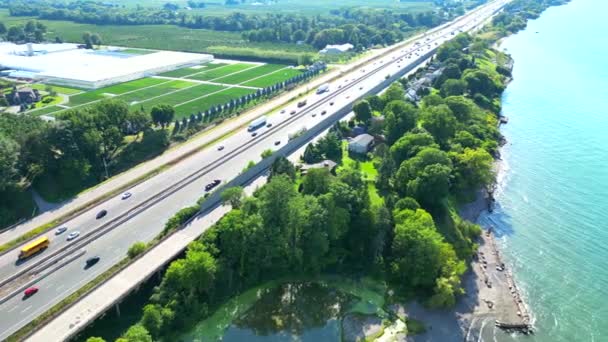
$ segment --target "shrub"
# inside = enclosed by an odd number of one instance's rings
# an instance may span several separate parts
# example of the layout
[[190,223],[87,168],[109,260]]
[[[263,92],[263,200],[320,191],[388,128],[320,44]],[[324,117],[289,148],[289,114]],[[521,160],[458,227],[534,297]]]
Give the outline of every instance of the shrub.
[[130,246],[127,253],[130,259],[131,258],[132,259],[141,254],[145,251],[147,247],[145,243],[140,241],[139,241]]

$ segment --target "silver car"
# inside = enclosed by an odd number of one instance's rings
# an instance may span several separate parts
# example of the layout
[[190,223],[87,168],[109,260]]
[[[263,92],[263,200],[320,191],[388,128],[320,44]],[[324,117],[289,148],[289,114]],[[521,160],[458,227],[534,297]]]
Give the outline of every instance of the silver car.
[[70,241],[77,238],[80,234],[80,232],[78,231],[73,231],[75,232],[71,232],[67,237],[67,241]]

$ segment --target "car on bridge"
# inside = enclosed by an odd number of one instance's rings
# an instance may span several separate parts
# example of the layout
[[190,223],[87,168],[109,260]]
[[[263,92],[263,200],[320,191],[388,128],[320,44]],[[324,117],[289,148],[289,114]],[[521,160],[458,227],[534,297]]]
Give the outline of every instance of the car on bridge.
[[64,226],[65,227],[61,227],[57,229],[56,228],[55,235],[59,235],[63,233],[68,230],[68,228]]
[[221,180],[217,179],[215,179],[210,183],[205,186],[205,191],[209,191],[216,187],[217,186],[221,183]]

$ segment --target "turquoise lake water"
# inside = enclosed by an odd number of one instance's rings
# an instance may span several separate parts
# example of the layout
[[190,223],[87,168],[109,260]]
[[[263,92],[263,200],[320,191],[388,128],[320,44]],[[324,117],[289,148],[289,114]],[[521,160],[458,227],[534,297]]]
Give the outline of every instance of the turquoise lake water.
[[547,9],[539,19],[530,21],[527,29],[507,39],[502,45],[515,59],[514,80],[508,87],[503,98],[503,113],[511,120],[502,130],[508,141],[502,153],[505,169],[499,176],[500,187],[497,196],[498,207],[494,214],[481,218],[482,223],[496,225],[505,257],[513,266],[516,280],[523,291],[535,320],[537,331],[534,337],[516,337],[523,341],[608,341],[608,16],[608,0],[573,0],[569,5]]

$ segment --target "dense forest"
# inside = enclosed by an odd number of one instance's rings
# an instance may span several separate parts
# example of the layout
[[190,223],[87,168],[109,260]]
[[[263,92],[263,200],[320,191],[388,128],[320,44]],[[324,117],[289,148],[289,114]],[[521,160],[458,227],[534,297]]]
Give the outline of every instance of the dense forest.
[[[462,34],[440,48],[434,65],[444,71],[418,103],[406,100],[404,85],[408,87],[425,74],[423,70],[411,79],[393,83],[383,95],[370,97],[355,104],[353,122],[336,124],[325,137],[307,147],[303,158],[313,162],[326,158],[342,161],[341,142],[355,125],[367,126],[372,134],[386,138],[366,157],[372,159],[378,174],[371,185],[379,191],[381,201],[372,201],[370,194],[370,183],[359,163],[341,165],[335,175],[324,169],[310,169],[305,176],[300,176],[294,165],[284,158],[275,159],[268,183],[248,198],[239,187],[225,190],[221,198],[234,209],[189,247],[185,257],[172,263],[144,309],[141,321],[126,331],[120,341],[143,341],[161,338],[174,339],[177,334],[211,313],[228,298],[265,281],[288,276],[312,276],[323,274],[341,274],[357,277],[367,275],[388,283],[397,293],[398,298],[418,297],[431,307],[451,307],[462,292],[460,279],[476,249],[475,241],[480,231],[479,227],[460,219],[453,209],[453,204],[464,201],[481,187],[492,185],[494,178],[492,164],[501,136],[498,130],[499,97],[509,76],[508,70],[489,46],[492,42]],[[374,117],[384,117],[381,125],[372,124]]]

